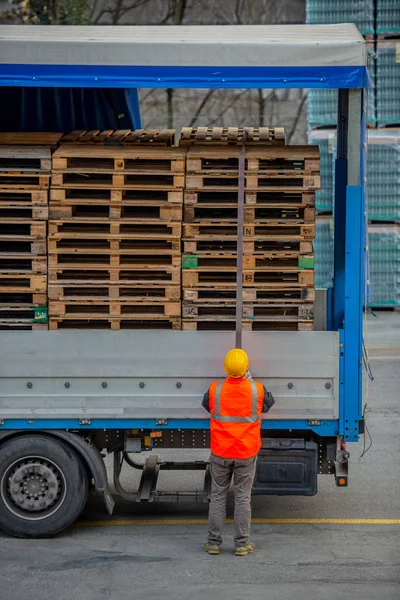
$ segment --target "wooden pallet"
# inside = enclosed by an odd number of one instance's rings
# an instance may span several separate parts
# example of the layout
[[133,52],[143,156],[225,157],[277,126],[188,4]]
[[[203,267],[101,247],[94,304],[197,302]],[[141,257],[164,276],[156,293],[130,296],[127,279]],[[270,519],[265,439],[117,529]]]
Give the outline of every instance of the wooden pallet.
[[33,206],[37,207],[41,206],[44,207],[48,205],[48,190],[24,189],[0,189],[0,207],[18,207]]
[[[285,304],[281,305],[277,303],[273,304],[268,304],[259,303],[255,304],[243,304],[242,318],[247,319],[281,321],[301,321],[313,319],[314,315],[312,303],[307,304],[289,305]],[[205,303],[190,303],[182,302],[182,318],[198,320],[205,319],[234,319],[236,315],[236,306],[223,303],[217,303],[213,302]]]
[[223,147],[224,146],[205,145],[203,146],[192,146],[188,149],[186,161],[186,174],[195,174],[234,175],[238,176],[239,160],[239,156],[241,152],[241,148],[234,145]]
[[52,169],[57,172],[86,173],[116,173],[152,175],[184,174],[185,168],[186,151],[178,148],[170,147],[115,147],[93,146],[72,146],[67,145],[60,147],[52,156]]
[[49,254],[65,254],[112,255],[117,254],[151,256],[168,255],[181,255],[181,242],[179,238],[173,239],[148,239],[144,238],[134,239],[129,238],[115,239],[110,240],[105,237],[100,237],[97,239],[86,239],[85,234],[81,237],[68,237],[67,234],[62,234],[61,240],[57,235],[48,240],[48,250]]
[[45,306],[47,303],[47,294],[28,291],[23,291],[15,292],[17,291],[4,292],[1,285],[0,287],[0,308],[4,308],[11,307],[16,305],[22,308],[32,308],[41,306]]
[[31,189],[29,190],[48,188],[50,183],[50,174],[41,174],[18,172],[0,172],[0,191],[3,191],[11,189]]
[[[280,256],[290,258],[302,255],[309,255],[313,253],[313,245],[312,241],[294,241],[260,240],[254,240],[246,238],[243,243],[243,254],[264,254],[264,256],[275,257]],[[183,252],[186,254],[193,254],[201,256],[210,254],[237,253],[237,240],[227,239],[222,238],[219,240],[183,240]]]
[[[49,211],[50,219],[60,220],[61,219],[72,219],[89,218],[95,221],[96,219],[127,220],[135,219],[150,222],[154,220],[182,222],[182,205],[178,205],[173,203],[161,203],[153,201],[149,201],[145,206],[138,202],[134,204],[100,203],[97,201],[87,201],[69,205],[51,204]],[[0,207],[0,217],[1,215],[1,205]]]
[[47,314],[47,309],[45,306],[37,307],[18,305],[12,305],[4,306],[0,306],[0,324],[8,323],[12,324],[17,323],[32,323],[36,322],[41,323],[47,322],[48,317]]
[[[316,231],[315,224],[301,224],[276,222],[267,224],[247,223],[244,226],[244,238],[263,240],[272,240],[301,241],[314,239]],[[211,240],[220,239],[228,239],[237,240],[237,228],[236,224],[227,224],[223,222],[208,222],[210,221],[199,224],[183,224],[183,238],[200,240],[205,239]]]
[[0,320],[0,330],[5,331],[13,331],[11,330],[20,331],[40,331],[49,329],[48,323],[33,323],[28,320],[20,320],[22,321],[14,320],[11,321],[7,320]]
[[46,132],[0,132],[0,145],[13,146],[17,145],[18,146],[47,146],[51,148],[56,148],[64,133]]
[[[307,146],[282,146],[276,147],[260,146],[246,149],[245,158],[245,169],[248,175],[257,175],[268,177],[285,177],[318,176],[320,172],[319,147],[314,145]],[[187,174],[209,175],[211,176],[238,175],[240,147],[220,147],[211,145],[200,147],[190,147],[187,155],[186,166]]]
[[[307,302],[313,303],[315,300],[315,290],[311,288],[287,288],[283,287],[270,289],[244,287],[243,291],[243,303],[261,303],[271,305],[277,304],[294,305]],[[236,304],[236,289],[216,289],[204,287],[198,288],[184,288],[182,291],[182,296],[185,303],[194,303],[217,302],[227,304]]]
[[6,273],[45,274],[47,273],[47,256],[37,256],[26,253],[2,254],[0,252],[0,272]]
[[[247,172],[244,176],[246,190],[278,192],[298,192],[318,190],[320,187],[320,176],[292,176],[288,175],[268,176],[257,174],[250,174]],[[223,175],[219,174],[196,175],[186,174],[186,190],[212,190],[216,191],[233,190],[238,190],[238,177],[237,173]]]
[[87,252],[81,254],[73,253],[48,254],[48,264],[49,268],[54,269],[61,267],[66,268],[78,267],[82,269],[85,268],[89,270],[99,267],[121,268],[127,268],[139,270],[158,270],[165,267],[179,269],[181,265],[181,259],[180,255],[162,254],[151,255],[147,254],[142,255],[121,253],[119,254],[99,254]]
[[[294,223],[298,224],[315,222],[316,213],[314,207],[297,207],[293,208],[273,206],[274,207],[268,207],[244,205],[244,222],[257,222],[258,224],[279,222],[286,223]],[[212,222],[218,222],[222,221],[226,223],[237,222],[237,206],[215,205],[185,205],[184,210],[184,221],[188,223],[192,222],[201,223],[205,221]]]
[[55,284],[72,285],[101,284],[107,285],[117,283],[119,284],[149,287],[156,287],[168,285],[179,285],[181,281],[181,270],[174,267],[164,267],[157,269],[144,269],[140,270],[129,265],[125,265],[120,268],[111,267],[104,264],[89,268],[85,265],[84,267],[75,265],[67,266],[62,265],[57,268],[50,268],[48,276],[49,285]]
[[133,220],[127,221],[120,221],[98,220],[94,223],[92,219],[82,219],[77,220],[63,220],[57,221],[53,220],[48,222],[49,239],[75,238],[100,239],[124,239],[122,238],[137,239],[141,238],[150,239],[175,239],[181,237],[181,223],[155,221],[151,223],[144,221]]
[[150,129],[148,130],[139,129],[135,130],[77,130],[73,131],[63,136],[61,140],[61,144],[96,144],[108,146],[136,144],[158,146],[175,146],[175,137],[176,131],[173,129]]
[[[314,287],[314,272],[311,270],[306,271],[288,267],[286,268],[282,267],[280,270],[276,269],[270,270],[245,270],[243,273],[243,286],[248,287],[267,288]],[[225,269],[191,270],[182,270],[182,284],[183,288],[189,287],[213,287],[222,289],[236,286],[236,269],[229,270]]]
[[[246,205],[265,207],[296,208],[298,207],[315,206],[315,192],[297,192],[293,193],[289,192],[265,192],[257,191],[255,192],[245,192],[244,200]],[[209,190],[203,191],[185,191],[184,196],[184,201],[185,205],[210,206],[218,207],[219,205],[232,206],[237,207],[238,201],[238,193],[230,190],[217,192]]]
[[[297,322],[289,320],[288,321],[248,320],[242,320],[242,327],[243,331],[312,331],[314,328],[314,323],[310,320]],[[221,331],[223,330],[235,331],[237,322],[233,319],[223,319],[215,318],[213,319],[196,320],[188,319],[182,319],[182,331]]]
[[152,190],[168,190],[183,189],[185,185],[185,175],[160,175],[148,173],[146,174],[104,173],[92,172],[94,173],[85,173],[57,172],[53,171],[52,180],[52,185],[69,188],[93,188],[100,189],[112,187],[141,190],[147,189]]
[[268,176],[295,176],[299,175],[308,176],[318,176],[320,173],[320,160],[319,147],[316,145],[287,145],[276,147],[254,147],[246,149],[247,171],[255,173],[262,173]]
[[10,218],[0,220],[0,246],[1,242],[10,241],[15,241],[46,240],[47,228],[47,222],[38,221],[22,220]]
[[103,189],[96,189],[86,188],[82,189],[54,188],[50,188],[50,204],[84,204],[88,202],[100,202],[108,204],[117,204],[134,205],[138,204],[145,205],[152,202],[182,204],[183,200],[183,191],[149,190],[113,189],[115,188]]
[[[314,255],[294,256],[289,257],[284,255],[249,254],[243,256],[243,269],[248,270],[269,270],[287,268],[310,269],[314,269]],[[237,267],[237,253],[211,253],[207,254],[186,254],[182,256],[182,270],[206,270],[211,269],[232,270],[236,271]]]
[[18,294],[23,292],[30,293],[45,293],[47,289],[47,276],[43,274],[40,274],[0,271],[0,293],[14,293]]
[[158,318],[166,316],[171,317],[180,317],[181,313],[181,306],[180,302],[153,302],[139,303],[132,300],[124,300],[116,299],[111,301],[102,299],[90,300],[82,300],[81,298],[67,301],[55,300],[50,300],[49,305],[49,315],[59,317],[70,316],[76,318],[114,317],[118,317],[144,319]]
[[51,169],[51,153],[50,148],[43,148],[35,146],[0,146],[0,173],[14,172],[29,173],[50,173]]
[[111,301],[118,300],[129,300],[134,301],[139,304],[180,301],[181,295],[181,289],[179,285],[161,286],[150,286],[150,287],[127,284],[123,282],[106,285],[92,283],[69,285],[61,282],[57,284],[50,284],[48,288],[48,296],[50,300],[68,301],[73,300],[93,301],[98,299]]
[[181,330],[181,321],[180,317],[168,317],[164,316],[145,318],[140,318],[130,317],[126,319],[115,317],[92,318],[71,316],[69,317],[51,317],[49,321],[49,330],[71,329],[130,330]]
[[243,128],[231,127],[187,127],[182,128],[181,137],[179,141],[179,146],[217,144],[221,145],[232,144],[243,144],[243,132],[247,133],[245,141],[246,145],[259,144],[271,144],[275,146],[285,143],[285,133],[283,128],[255,127],[247,127]]
[[14,222],[30,220],[36,220],[47,221],[49,214],[49,210],[47,206],[42,206],[22,205],[16,206],[14,205],[8,206],[0,202],[0,222],[6,219],[12,219]]

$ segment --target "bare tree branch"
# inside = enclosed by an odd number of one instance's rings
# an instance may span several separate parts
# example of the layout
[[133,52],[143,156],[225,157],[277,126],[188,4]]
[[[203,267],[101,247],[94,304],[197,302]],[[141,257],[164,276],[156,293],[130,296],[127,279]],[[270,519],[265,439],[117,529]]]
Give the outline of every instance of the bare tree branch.
[[230,103],[226,105],[216,118],[211,121],[209,125],[213,125],[216,123],[218,123],[223,116],[246,92],[247,94],[247,90],[243,90],[236,95],[235,96]]
[[215,91],[214,89],[210,89],[203,99],[190,122],[189,126],[193,126],[196,122],[201,114],[201,113],[203,109],[214,93]]
[[287,138],[287,143],[290,144],[293,136],[297,128],[303,110],[306,102],[307,96],[305,93],[298,107],[296,116],[293,125],[289,134]]

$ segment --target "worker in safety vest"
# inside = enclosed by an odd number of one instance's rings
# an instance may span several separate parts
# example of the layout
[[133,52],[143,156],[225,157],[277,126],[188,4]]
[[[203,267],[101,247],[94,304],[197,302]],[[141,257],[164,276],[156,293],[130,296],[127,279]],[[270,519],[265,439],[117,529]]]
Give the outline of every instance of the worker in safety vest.
[[211,415],[211,448],[210,469],[212,481],[208,528],[208,541],[203,549],[213,556],[219,554],[226,513],[226,504],[232,477],[235,499],[234,521],[235,533],[235,555],[244,556],[255,550],[250,540],[251,508],[251,492],[255,475],[257,455],[261,447],[261,413],[268,412],[274,403],[274,399],[261,383],[253,381],[248,371],[249,363],[247,353],[240,349],[232,349],[225,357],[224,368],[228,376],[225,381],[213,382],[203,399],[202,405]]

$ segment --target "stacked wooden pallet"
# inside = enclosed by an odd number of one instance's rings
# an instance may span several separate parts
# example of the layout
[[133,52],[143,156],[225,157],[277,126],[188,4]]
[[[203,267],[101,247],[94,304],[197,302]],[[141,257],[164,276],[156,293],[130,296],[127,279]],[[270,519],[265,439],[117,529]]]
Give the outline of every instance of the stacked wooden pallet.
[[185,151],[172,147],[138,147],[64,144],[54,153],[49,226],[49,301],[50,329],[70,328],[121,329],[180,329],[180,287],[182,208],[185,173]]
[[47,329],[47,244],[48,192],[51,168],[51,152],[49,148],[28,146],[0,146],[0,329],[8,330],[12,329],[21,330]]
[[[312,241],[315,235],[315,191],[320,185],[318,148],[311,146],[260,146],[245,147],[245,183],[243,282],[243,330],[311,330],[313,326],[314,272]],[[187,170],[184,209],[182,272],[183,297],[182,314],[182,328],[186,330],[235,329],[237,237],[238,169],[240,147],[215,145],[192,145],[188,150],[186,166]]]
[[254,127],[185,127],[182,128],[181,137],[179,141],[179,146],[202,145],[241,145],[244,141],[246,146],[263,144],[274,145],[283,145],[285,142],[285,135],[284,128]]

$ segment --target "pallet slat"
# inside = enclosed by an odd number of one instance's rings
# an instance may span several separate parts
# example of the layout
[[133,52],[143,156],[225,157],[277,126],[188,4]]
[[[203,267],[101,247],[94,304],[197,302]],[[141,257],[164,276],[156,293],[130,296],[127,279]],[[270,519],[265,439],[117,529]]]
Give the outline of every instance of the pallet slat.
[[152,317],[148,319],[130,317],[125,319],[114,317],[105,317],[101,319],[71,317],[51,317],[49,321],[49,330],[68,329],[97,329],[120,330],[126,329],[173,330],[181,330],[181,321],[180,317],[160,317],[156,319]]
[[[293,287],[298,288],[299,286],[310,287],[314,287],[314,272],[311,270],[305,271],[292,268],[283,268],[279,269],[262,270],[258,271],[252,270],[243,270],[243,287],[270,288]],[[216,288],[223,288],[236,287],[236,269],[229,270],[225,269],[210,269],[202,271],[198,270],[182,270],[182,284],[184,288],[195,287],[207,287],[212,286]]]
[[[311,206],[315,206],[315,192],[297,192],[293,193],[289,192],[265,192],[257,191],[255,192],[245,192],[245,196],[244,200],[246,205],[250,205],[256,207],[268,207],[291,208]],[[238,197],[237,193],[231,190],[218,192],[211,190],[205,190],[203,191],[185,191],[184,196],[184,201],[185,205],[207,206],[210,207],[215,206],[217,209],[219,205],[233,206],[237,207]]]
[[[173,203],[162,203],[150,202],[144,206],[140,203],[130,204],[118,204],[98,203],[92,201],[88,203],[81,202],[73,205],[56,205],[52,203],[49,210],[49,218],[55,220],[89,218],[94,222],[98,219],[123,220],[142,219],[147,222],[155,220],[182,222],[182,207]],[[0,207],[0,216],[1,214],[1,205]]]
[[130,300],[139,304],[148,303],[154,303],[174,301],[179,301],[181,296],[181,291],[180,286],[176,285],[166,286],[152,286],[150,287],[133,285],[122,282],[107,285],[99,284],[95,282],[87,283],[83,285],[79,284],[65,284],[61,282],[58,284],[50,284],[48,288],[48,295],[50,300],[58,300],[62,301],[77,300],[86,300],[90,301],[99,299],[111,301],[116,300]]
[[182,204],[183,200],[183,190],[174,191],[158,190],[136,190],[109,188],[108,189],[74,188],[70,189],[68,188],[50,188],[50,205],[66,204],[77,205],[91,202],[108,204],[113,205],[113,204],[134,205],[139,204],[144,206],[153,202],[158,203],[167,203]]
[[[254,303],[275,304],[296,305],[300,303],[310,302],[311,303],[315,301],[315,290],[311,288],[297,287],[299,288],[287,288],[283,287],[277,288],[273,288],[272,290],[246,287],[243,290],[243,303]],[[189,303],[223,302],[226,304],[236,304],[236,290],[227,288],[216,289],[204,287],[198,288],[185,288],[181,291],[184,302]]]
[[90,267],[73,265],[69,266],[61,265],[56,268],[50,268],[48,276],[49,285],[57,283],[72,285],[95,284],[107,284],[120,283],[126,285],[147,286],[179,285],[181,281],[181,270],[174,267],[166,267],[150,269],[138,269],[128,265],[118,268],[112,267],[103,264]]
[[139,319],[162,319],[165,317],[180,317],[181,313],[181,306],[180,302],[160,302],[148,303],[117,299],[111,301],[102,299],[90,300],[75,299],[67,301],[55,300],[50,300],[49,305],[49,315],[52,317],[61,317],[86,318],[119,317]]
[[[314,327],[313,321],[281,321],[242,320],[242,331],[312,331]],[[182,319],[182,331],[220,331],[224,330],[231,331],[235,331],[236,323],[235,319],[226,319],[222,320],[217,318],[215,319],[194,320]]]
[[246,132],[246,145],[257,144],[272,144],[277,145],[285,143],[285,134],[283,128],[271,128],[267,127],[257,128],[252,127],[236,128],[214,127],[182,127],[181,137],[179,141],[180,146],[196,145],[219,144],[223,145],[230,144],[243,144],[243,133]]
[[[244,224],[244,238],[263,240],[281,240],[294,241],[311,240],[315,238],[316,229],[314,223],[307,224],[283,223],[277,222],[268,224],[248,223]],[[184,239],[195,239],[199,240],[206,239],[228,239],[237,240],[237,228],[236,224],[231,224],[212,222],[204,222],[200,224],[190,224],[184,223],[183,228],[183,235]]]

